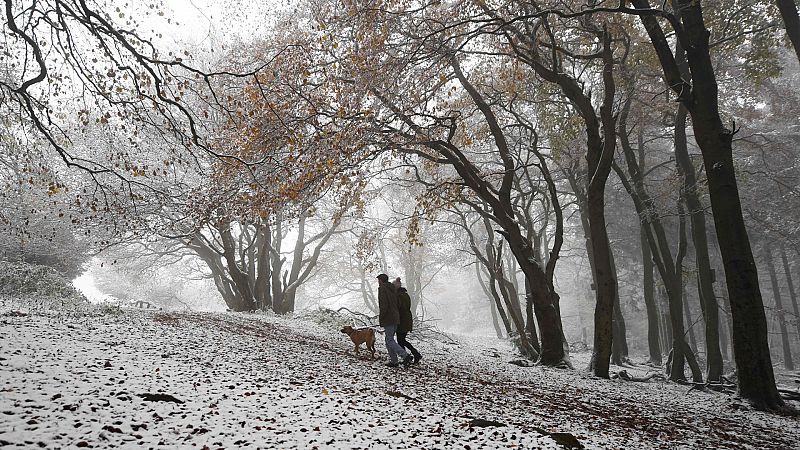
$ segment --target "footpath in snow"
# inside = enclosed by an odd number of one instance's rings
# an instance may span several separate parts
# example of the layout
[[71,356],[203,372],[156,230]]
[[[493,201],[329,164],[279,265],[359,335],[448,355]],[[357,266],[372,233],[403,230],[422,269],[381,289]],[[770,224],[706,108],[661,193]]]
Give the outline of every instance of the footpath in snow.
[[530,448],[548,449],[583,448],[672,449],[676,448],[775,449],[800,448],[800,420],[756,412],[733,397],[721,393],[688,391],[688,387],[658,381],[638,383],[594,379],[585,372],[508,365],[515,357],[508,346],[496,340],[492,345],[430,341],[418,345],[426,356],[420,365],[405,369],[384,368],[382,358],[374,361],[356,357],[346,336],[314,323],[260,315],[168,313],[124,310],[118,314],[86,316],[65,314],[16,316],[11,314],[0,315],[0,446],[32,448],[420,448],[431,449]]

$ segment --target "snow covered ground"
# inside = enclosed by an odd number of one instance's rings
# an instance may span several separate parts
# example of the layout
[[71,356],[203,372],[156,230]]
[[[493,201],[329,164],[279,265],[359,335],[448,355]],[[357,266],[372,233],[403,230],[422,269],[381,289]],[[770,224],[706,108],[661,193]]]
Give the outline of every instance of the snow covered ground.
[[[688,387],[658,381],[639,383],[593,379],[586,371],[520,367],[507,363],[517,357],[505,343],[493,340],[427,341],[418,346],[426,357],[418,367],[392,369],[352,354],[350,341],[343,334],[308,321],[249,314],[173,313],[126,310],[90,315],[67,313],[16,315],[7,312],[0,316],[0,446],[34,448],[368,448],[474,449],[479,448],[627,448],[631,449],[672,448],[800,448],[800,420],[755,412],[740,401],[722,393],[688,391]],[[499,422],[502,426],[477,426],[473,419]]]

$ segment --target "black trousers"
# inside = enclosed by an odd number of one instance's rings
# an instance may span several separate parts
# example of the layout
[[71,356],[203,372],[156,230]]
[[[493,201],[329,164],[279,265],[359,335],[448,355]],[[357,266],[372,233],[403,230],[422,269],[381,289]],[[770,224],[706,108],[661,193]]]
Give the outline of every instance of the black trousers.
[[399,345],[403,347],[407,350],[411,352],[417,358],[422,355],[406,340],[406,336],[408,335],[408,331],[397,331],[397,341]]

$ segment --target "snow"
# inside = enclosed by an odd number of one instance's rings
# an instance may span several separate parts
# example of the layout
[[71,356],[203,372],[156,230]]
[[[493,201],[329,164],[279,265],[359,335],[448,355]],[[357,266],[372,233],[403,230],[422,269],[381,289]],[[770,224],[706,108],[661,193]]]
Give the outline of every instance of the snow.
[[[637,383],[594,379],[587,372],[510,365],[508,361],[518,358],[506,343],[495,339],[412,340],[425,355],[421,365],[396,369],[384,367],[382,361],[355,357],[346,335],[305,320],[250,314],[172,313],[124,310],[117,313],[93,314],[32,313],[24,316],[0,315],[0,445],[57,448],[87,447],[230,448],[570,448],[556,442],[553,432],[570,433],[586,448],[797,448],[800,441],[799,420],[754,411],[740,401],[722,393],[687,392],[688,387],[664,382]],[[184,403],[144,401],[145,393],[167,393]],[[507,426],[469,427],[471,419],[495,420]],[[573,358],[577,368],[581,368],[583,354]]]

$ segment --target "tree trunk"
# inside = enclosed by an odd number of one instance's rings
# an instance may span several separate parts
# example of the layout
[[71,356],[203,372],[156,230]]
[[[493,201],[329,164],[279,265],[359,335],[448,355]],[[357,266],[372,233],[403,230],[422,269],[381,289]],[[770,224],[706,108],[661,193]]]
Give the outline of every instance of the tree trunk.
[[[562,333],[560,318],[553,300],[554,293],[548,283],[546,275],[536,261],[536,257],[532,248],[524,238],[517,223],[507,216],[507,220],[501,220],[500,224],[504,231],[503,235],[506,239],[512,252],[531,287],[534,311],[539,327],[541,339],[541,349],[538,362],[545,365],[558,365],[565,362],[565,355],[561,337]],[[508,308],[517,329],[529,348],[533,349],[528,340],[525,331],[524,322],[517,320],[517,314],[512,312],[513,306],[509,303]],[[490,224],[487,229],[491,230]]]
[[[595,292],[596,302],[598,297],[597,291],[600,284],[596,271],[597,259],[593,245],[589,206],[591,200],[587,194],[588,188],[581,185],[575,173],[568,171],[567,177],[571,187],[576,196],[584,237],[584,243],[590,268],[591,278],[591,290]],[[598,353],[597,357],[605,358],[607,353],[609,363],[613,352],[614,321],[613,306],[613,300],[607,312],[601,309],[601,315],[598,317],[598,305],[595,304],[593,349],[598,349],[598,333],[603,336],[608,332],[608,337],[601,337],[601,345],[609,345],[608,349]],[[608,373],[608,367],[595,368],[595,353],[594,351],[590,365],[595,373],[602,377],[603,370]],[[618,297],[616,290],[616,281],[614,278],[613,285],[615,290],[613,297]],[[610,261],[607,263],[608,273],[612,272]],[[597,320],[605,322],[598,325]],[[604,209],[602,202],[600,207]],[[604,215],[603,211],[599,214]],[[602,220],[604,225],[604,216]]]
[[489,304],[490,313],[492,320],[493,327],[497,338],[499,339],[503,339],[505,335],[503,333],[500,323],[498,319],[498,314],[496,306],[492,301]]
[[[502,305],[499,297],[495,289],[489,290],[481,275],[480,265],[481,267],[480,257],[476,257],[475,267],[476,271],[476,276],[484,294],[491,300],[489,306],[494,328],[498,338],[502,338],[510,333],[511,329],[510,325],[504,311],[502,309]],[[494,288],[494,281],[490,273],[490,282]],[[503,327],[502,329],[498,317],[502,320]],[[477,251],[477,248],[473,247],[473,251]],[[502,332],[504,327],[505,334]]]
[[267,310],[272,308],[272,302],[269,283],[270,275],[269,253],[270,249],[270,231],[268,226],[257,222],[256,227],[255,249],[256,247],[256,264],[254,293],[257,302],[257,306],[262,310]]
[[612,323],[612,331],[613,335],[612,344],[612,355],[611,359],[612,363],[621,366],[626,363],[627,355],[626,331],[623,317],[618,302],[615,302],[614,307]]
[[368,277],[366,268],[362,265],[359,269],[360,274],[359,281],[359,289],[364,303],[372,313],[377,316],[379,313],[379,309],[375,295],[371,287],[368,283],[368,280],[372,277],[371,273]]
[[768,271],[770,275],[775,305],[777,319],[780,332],[783,352],[784,366],[787,370],[794,371],[794,367],[790,343],[782,303],[782,299],[776,271],[774,267],[773,258],[770,244],[766,243],[764,247],[764,256]]
[[688,340],[689,345],[693,352],[697,352],[698,347],[696,337],[694,331],[694,326],[695,322],[691,312],[687,294],[685,289],[683,289],[683,296],[684,313],[686,325],[688,329],[689,341]]
[[271,273],[270,285],[272,290],[271,295],[272,299],[273,311],[277,312],[283,308],[282,304],[283,298],[283,291],[281,281],[281,273],[283,273],[283,265],[286,259],[281,256],[284,233],[283,228],[284,224],[282,214],[276,214],[272,228],[270,257]]
[[608,237],[605,216],[605,187],[610,173],[616,147],[616,115],[613,110],[616,90],[613,72],[614,60],[611,45],[611,35],[605,30],[601,38],[603,46],[602,56],[603,64],[603,97],[599,117],[602,127],[598,127],[595,109],[585,106],[581,109],[587,132],[587,150],[586,157],[589,176],[587,182],[588,213],[592,248],[595,261],[595,278],[597,282],[596,298],[594,346],[592,358],[594,375],[608,379],[611,352],[613,343],[613,332],[611,328],[613,317],[614,302],[618,297],[617,275],[613,267],[612,254]]
[[[522,230],[515,218],[511,195],[516,168],[514,159],[509,151],[509,144],[501,126],[491,106],[464,74],[454,53],[450,59],[450,64],[456,77],[472,99],[485,118],[505,171],[502,176],[499,189],[490,188],[478,170],[465,156],[458,147],[449,142],[436,141],[429,144],[444,157],[469,187],[483,200],[489,204],[492,212],[492,218],[502,229],[501,233],[505,238],[520,268],[530,283],[533,293],[534,313],[539,323],[542,351],[539,357],[539,363],[546,365],[559,365],[567,362],[562,340],[561,319],[554,301],[551,264],[544,268],[539,264],[528,239],[522,234]],[[540,167],[550,189],[554,190],[555,186],[544,163]],[[552,252],[552,265],[558,259],[559,245],[554,245]],[[520,338],[524,338],[524,328],[517,325],[522,333]],[[560,229],[556,234],[558,239],[562,238]],[[538,155],[540,162],[545,161],[542,156]],[[557,202],[558,198],[552,198],[550,202]],[[489,215],[484,211],[484,219]]]
[[671,363],[667,368],[670,380],[675,381],[685,381],[684,364],[685,364],[684,349],[685,330],[683,322],[683,306],[680,294],[681,290],[679,286],[673,286],[667,290],[673,292],[668,294],[669,300],[670,322],[670,326],[672,338],[672,359]]
[[[480,274],[480,269],[478,263],[476,263],[476,275],[481,285],[484,292],[492,301],[493,306],[492,311],[499,315],[505,330],[505,335],[510,335],[512,328],[511,324],[503,307],[501,299],[496,289],[496,279],[491,268],[486,268],[489,278],[487,287]],[[474,252],[478,250],[473,247]]]
[[[628,356],[628,351],[625,321],[621,309],[619,294],[619,290],[615,289],[615,294],[613,315],[612,324],[612,355],[611,359],[614,364],[621,366],[627,362]],[[611,267],[614,274],[617,274],[617,270],[613,250],[610,254]]]
[[[525,356],[532,359],[536,359],[541,357],[541,351],[537,351],[530,341],[526,332],[525,323],[519,304],[518,298],[512,298],[509,292],[509,288],[513,290],[513,286],[505,278],[505,274],[503,270],[502,243],[501,240],[495,248],[492,245],[493,240],[489,239],[486,244],[486,252],[488,260],[491,265],[492,277],[495,281],[509,317],[519,341],[518,347]],[[484,218],[484,225],[488,234],[492,234],[491,224],[487,218]]]
[[800,17],[795,0],[776,0],[778,7],[784,23],[787,35],[795,51],[798,61],[800,61]]
[[672,335],[671,318],[670,318],[668,305],[669,303],[666,292],[666,289],[662,287],[660,290],[662,300],[666,300],[666,308],[662,303],[661,326],[663,333],[662,339],[663,345],[663,349],[662,353],[665,354],[671,353],[672,339]]
[[281,311],[276,313],[282,314],[286,314],[294,312],[295,308],[296,300],[296,289],[290,289],[284,293],[283,306]]
[[614,301],[617,289],[617,280],[611,264],[611,252],[606,227],[604,212],[604,184],[600,186],[592,186],[587,190],[591,245],[594,262],[594,269],[596,284],[596,302],[594,319],[595,323],[594,338],[594,348],[592,358],[593,371],[595,375],[604,378],[608,378],[613,339],[613,325]]
[[722,373],[724,370],[724,361],[730,361],[729,344],[729,338],[727,332],[727,319],[724,313],[718,316],[719,318],[718,325],[719,323],[719,344],[721,352],[721,356],[723,360],[723,364],[720,364]]
[[238,310],[241,300],[233,285],[233,283],[226,274],[225,266],[220,254],[210,247],[199,231],[195,236],[186,243],[187,247],[194,251],[204,262],[211,272],[216,287],[227,307],[231,310]]
[[[683,205],[682,197],[678,203],[679,235],[679,245],[676,257],[675,265],[676,279],[680,292],[680,298],[677,300],[682,303],[685,298],[685,284],[683,280],[683,263],[687,250],[687,242],[685,212]],[[703,380],[701,371],[695,357],[695,350],[688,345],[685,334],[680,339],[681,350],[686,361],[689,365],[692,373],[693,382],[700,384]]]
[[[593,355],[591,365],[596,376],[608,378],[612,344],[612,326],[614,293],[616,289],[616,278],[611,269],[609,244],[604,215],[604,193],[616,144],[614,104],[615,97],[614,62],[610,34],[605,31],[601,35],[603,66],[602,78],[603,84],[603,94],[599,114],[595,109],[591,96],[584,92],[582,83],[565,72],[544,62],[536,50],[538,43],[529,41],[531,49],[521,60],[527,64],[542,78],[557,85],[579,112],[584,123],[586,132],[586,157],[589,176],[586,181],[591,245],[596,262],[594,271],[597,282]],[[553,295],[549,295],[539,303],[553,310],[546,313],[553,316],[553,323],[558,324],[551,330],[545,330],[540,322],[543,355],[547,353],[551,338],[550,333],[557,333],[559,348],[558,353],[563,361],[566,354],[562,337],[563,333],[557,308],[553,303]],[[529,277],[535,297],[541,292],[552,292],[552,271],[542,279],[532,279],[531,275],[539,276],[525,270],[525,265],[533,263],[536,257],[531,250],[515,255],[521,267]],[[527,40],[529,36],[522,31],[514,33],[515,37]],[[554,183],[548,179],[548,188],[554,192]],[[539,319],[539,305],[535,303],[535,311]],[[551,194],[554,203],[558,197]]]
[[[731,150],[731,134],[721,134],[702,141],[709,151],[704,152],[704,157],[720,249],[725,269],[732,317],[734,354],[739,378],[739,392],[745,398],[764,408],[771,409],[783,409],[784,403],[777,392],[767,338],[767,328],[763,302],[758,282],[758,276],[742,215]],[[706,128],[697,124],[695,128]]]
[[255,299],[250,288],[249,280],[246,273],[239,266],[236,257],[235,243],[230,228],[230,223],[225,222],[218,226],[224,251],[223,256],[226,262],[228,272],[241,301],[231,309],[238,312],[245,311],[251,311],[256,309]]
[[708,150],[703,152],[719,247],[722,254],[726,277],[732,318],[734,356],[736,361],[740,395],[752,402],[759,408],[770,409],[783,409],[785,405],[777,390],[769,350],[766,319],[763,302],[758,282],[758,276],[743,218],[733,164],[731,145],[732,134],[726,130],[721,130],[709,123],[701,123],[695,118],[695,134],[701,146]]
[[[642,255],[643,285],[643,293],[647,316],[648,324],[648,335],[649,363],[660,366],[662,362],[660,335],[659,313],[654,294],[654,264],[652,259],[652,255],[641,221],[640,222],[640,244]],[[642,169],[646,169],[646,157],[643,126],[638,127],[637,140],[638,147],[639,165]]]
[[644,231],[640,229],[640,241],[642,253],[643,281],[643,291],[648,323],[648,337],[649,363],[660,366],[662,363],[662,358],[660,338],[660,322],[658,310],[654,295],[654,278],[652,257],[649,246],[644,235]]
[[[625,103],[619,118],[619,137],[632,183],[628,179],[622,169],[615,163],[612,166],[626,190],[630,195],[642,222],[642,229],[662,279],[667,296],[672,343],[670,360],[666,368],[672,381],[685,381],[684,366],[687,356],[685,350],[689,347],[685,342],[683,318],[682,273],[682,262],[686,252],[687,245],[682,203],[679,198],[679,245],[674,262],[661,218],[657,215],[655,203],[647,191],[641,169],[628,139],[627,118],[630,111],[631,101]],[[693,369],[693,379],[698,379],[697,374]]]
[[782,245],[781,250],[782,261],[790,299],[792,305],[792,309],[794,316],[794,322],[796,326],[797,338],[800,339],[800,310],[798,306],[798,302],[795,291],[788,260],[786,254],[785,248]]
[[[691,115],[695,138],[702,152],[717,236],[726,276],[732,318],[734,355],[737,369],[739,394],[760,409],[785,410],[785,404],[777,390],[769,350],[766,318],[763,301],[758,282],[758,275],[743,217],[733,161],[732,146],[733,131],[724,127],[719,110],[717,81],[710,53],[709,32],[704,23],[701,3],[694,0],[677,0],[680,22],[679,37],[686,42],[685,47],[691,75],[691,85],[681,76],[663,31],[655,16],[640,16],[650,37],[663,69],[667,83],[679,96],[678,100],[686,106]],[[632,0],[635,8],[651,8],[648,0]]]
[[534,311],[533,300],[533,295],[530,288],[530,284],[526,279],[525,283],[526,295],[525,294],[526,302],[526,332],[528,335],[528,339],[538,354],[541,353],[541,347],[539,343],[539,339],[537,334]]
[[[683,187],[682,192],[689,213],[693,245],[695,253],[695,259],[698,271],[698,292],[705,324],[705,339],[707,366],[707,380],[717,382],[721,380],[722,374],[722,358],[719,346],[719,309],[713,287],[713,279],[708,248],[705,214],[705,210],[700,200],[694,166],[689,155],[686,132],[687,110],[684,105],[680,104],[676,113],[674,141],[675,155],[679,174],[683,180]],[[689,69],[686,63],[684,50],[679,43],[676,47],[676,57],[679,64],[679,68],[685,77],[689,77]]]

